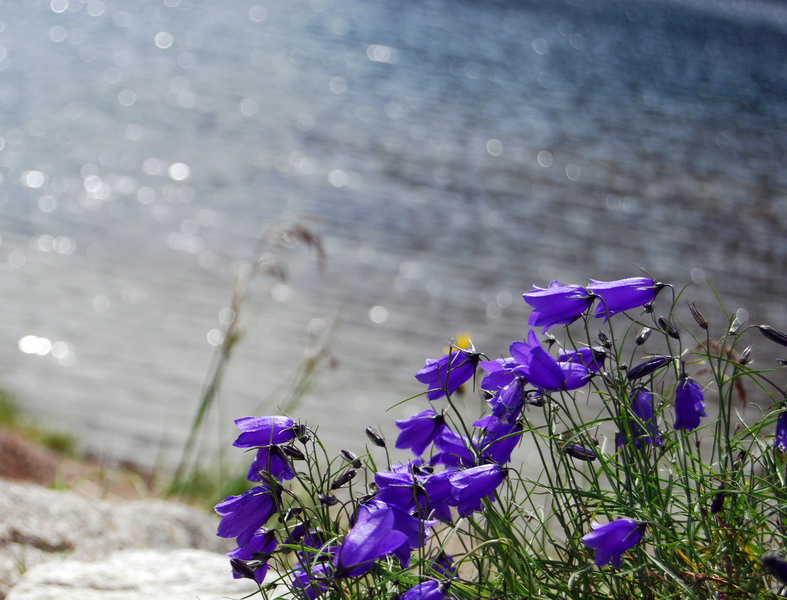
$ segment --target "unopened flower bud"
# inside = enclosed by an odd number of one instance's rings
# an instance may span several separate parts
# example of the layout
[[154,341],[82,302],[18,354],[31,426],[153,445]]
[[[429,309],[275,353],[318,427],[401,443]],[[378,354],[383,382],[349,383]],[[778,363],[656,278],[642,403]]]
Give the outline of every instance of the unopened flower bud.
[[305,424],[300,423],[295,426],[294,431],[296,437],[301,443],[305,444],[309,441],[310,437],[309,432]]
[[323,505],[328,506],[332,506],[338,503],[339,501],[337,498],[331,495],[327,495],[321,494],[317,498]]
[[635,366],[628,370],[627,375],[628,379],[631,380],[642,378],[647,376],[653,373],[673,360],[673,357],[669,356],[656,356],[648,360]]
[[285,511],[282,515],[280,515],[279,521],[284,522],[288,521],[295,517],[299,516],[302,512],[303,509],[299,507],[291,507]]
[[230,564],[234,572],[242,578],[245,578],[255,580],[255,575],[254,570],[246,564],[243,560],[236,558],[230,559]]
[[740,356],[739,361],[738,361],[740,365],[746,365],[750,363],[752,358],[751,356],[753,347],[754,346],[750,345],[744,349]]
[[693,302],[688,304],[692,316],[697,324],[704,330],[708,330],[708,323],[703,314],[699,310]]
[[596,455],[594,451],[579,444],[566,444],[562,449],[564,453],[576,459],[588,462],[596,460]]
[[765,337],[774,342],[780,345],[787,347],[787,334],[781,332],[767,325],[761,325],[757,327]]
[[359,469],[363,466],[360,460],[355,454],[348,450],[343,449],[339,452],[344,460],[352,465],[354,469]]
[[711,503],[710,510],[712,514],[717,514],[721,511],[725,499],[727,494],[723,490],[725,489],[723,483],[719,486],[717,494],[714,497]]
[[288,457],[294,460],[305,460],[306,458],[302,451],[297,448],[293,446],[285,445],[287,446],[281,446],[281,451]]
[[354,478],[356,474],[355,470],[350,469],[346,471],[337,477],[331,484],[330,489],[333,490],[337,489],[343,486],[349,482]]
[[611,344],[609,339],[607,335],[600,331],[598,333],[598,338],[600,343],[602,347],[606,349],[610,349],[611,348]]
[[386,444],[384,439],[380,433],[375,429],[370,426],[365,429],[366,435],[373,444],[379,447],[385,448]]
[[680,336],[679,332],[669,319],[663,316],[659,316],[657,319],[658,326],[671,337],[674,339],[679,340]]
[[635,339],[635,344],[640,345],[644,344],[649,337],[652,331],[650,327],[643,327]]

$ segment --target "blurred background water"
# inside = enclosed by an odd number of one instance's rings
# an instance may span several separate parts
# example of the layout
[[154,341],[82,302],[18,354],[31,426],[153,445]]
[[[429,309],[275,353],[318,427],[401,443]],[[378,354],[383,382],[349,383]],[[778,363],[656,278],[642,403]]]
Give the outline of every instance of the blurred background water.
[[[387,407],[422,390],[412,377],[426,356],[438,356],[452,335],[470,330],[477,347],[496,357],[526,331],[527,310],[520,293],[554,279],[574,283],[639,275],[638,265],[677,285],[710,278],[733,310],[743,306],[752,321],[787,328],[785,301],[787,96],[787,9],[781,2],[726,0],[625,1],[609,0],[482,1],[244,0],[1,0],[0,7],[0,262],[3,314],[0,320],[0,379],[38,419],[77,433],[89,450],[150,465],[160,453],[170,461],[182,444],[222,329],[233,281],[262,232],[288,217],[314,214],[329,258],[323,275],[306,252],[291,254],[289,282],[254,281],[240,321],[244,334],[225,377],[219,428],[228,436],[231,418],[273,409],[259,406],[299,363],[312,336],[336,316],[332,348],[339,366],[325,373],[296,413],[319,426],[330,444],[363,447],[363,426],[379,423],[392,436],[391,421],[423,407]],[[700,283],[689,294],[710,307],[710,296]]]

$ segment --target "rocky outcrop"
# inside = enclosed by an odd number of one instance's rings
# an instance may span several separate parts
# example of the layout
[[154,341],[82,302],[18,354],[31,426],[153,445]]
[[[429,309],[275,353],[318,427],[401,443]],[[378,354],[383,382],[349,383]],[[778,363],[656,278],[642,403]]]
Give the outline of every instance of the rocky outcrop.
[[229,598],[242,598],[258,589],[251,580],[234,580],[230,577],[226,556],[202,550],[187,549],[183,550],[125,550],[117,551],[100,561],[92,562],[70,559],[38,565],[29,571],[9,593],[7,600],[193,600],[225,600]]
[[[97,561],[107,559],[114,551],[126,549],[146,549],[169,550],[192,548],[212,551],[224,561],[224,581],[230,578],[228,564],[221,554],[231,549],[227,541],[216,537],[217,518],[205,512],[181,504],[155,500],[141,500],[117,502],[89,499],[72,492],[49,490],[35,485],[0,481],[0,600],[4,598],[12,586],[27,572],[36,573],[39,566],[45,571],[56,568],[55,561]],[[18,600],[26,598],[15,591],[12,597]],[[47,597],[63,597],[58,593]]]

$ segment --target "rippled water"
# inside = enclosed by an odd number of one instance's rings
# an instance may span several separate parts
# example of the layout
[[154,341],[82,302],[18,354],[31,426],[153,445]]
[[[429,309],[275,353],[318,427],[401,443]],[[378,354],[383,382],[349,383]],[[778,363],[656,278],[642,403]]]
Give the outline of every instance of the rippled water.
[[[785,8],[776,2],[540,2],[311,0],[283,2],[28,0],[3,3],[0,30],[0,262],[4,315],[0,322],[0,379],[42,420],[77,432],[93,450],[150,464],[161,450],[169,458],[182,441],[219,336],[236,269],[249,257],[261,233],[289,215],[316,215],[329,257],[324,276],[304,251],[288,258],[293,278],[284,286],[255,281],[240,320],[246,332],[226,376],[221,421],[254,412],[300,361],[311,331],[338,314],[333,347],[340,366],[324,375],[299,410],[336,444],[362,444],[362,427],[414,412],[411,405],[383,413],[394,403],[421,390],[411,377],[427,356],[436,356],[452,335],[470,329],[478,347],[495,356],[527,328],[522,291],[555,278],[573,282],[637,275],[639,265],[676,284],[710,277],[732,308],[745,307],[753,320],[787,328],[783,276],[787,238]],[[709,294],[697,286],[696,297],[710,305]]]

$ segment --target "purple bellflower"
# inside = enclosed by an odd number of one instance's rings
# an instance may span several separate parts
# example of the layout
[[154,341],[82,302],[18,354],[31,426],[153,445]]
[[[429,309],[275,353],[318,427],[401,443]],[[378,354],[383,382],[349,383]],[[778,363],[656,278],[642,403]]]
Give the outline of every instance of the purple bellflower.
[[264,417],[246,417],[235,420],[235,425],[242,432],[232,445],[242,448],[247,448],[277,444],[284,444],[294,439],[295,422],[291,419],[283,416],[268,416]]
[[401,598],[401,600],[446,600],[446,594],[451,581],[426,581],[408,590]]
[[[654,408],[653,397],[650,391],[643,387],[639,387],[633,391],[630,398],[632,403],[632,411],[644,425],[644,430],[639,421],[633,419],[629,420],[629,425],[635,444],[639,447],[643,441],[648,444],[661,446],[663,444],[659,430],[658,423]],[[618,437],[618,445],[625,443],[625,435],[622,431]]]
[[439,359],[427,359],[426,366],[416,373],[415,377],[420,382],[428,385],[427,396],[429,400],[439,399],[447,394],[451,395],[463,384],[474,376],[476,367],[479,361],[480,356],[475,353],[456,349],[452,349],[449,354]]
[[414,513],[421,518],[427,518],[433,516],[445,522],[451,522],[449,502],[451,498],[452,487],[449,481],[447,471],[422,475],[414,473],[411,464],[395,466],[393,471],[386,471],[375,473],[375,482],[379,489],[375,498],[386,504],[397,507],[409,513]]
[[776,426],[776,431],[774,443],[776,450],[783,452],[787,452],[787,411],[784,406],[779,415]]
[[436,413],[433,409],[428,409],[409,418],[410,419],[396,421],[396,425],[401,431],[396,443],[396,447],[400,449],[405,449],[410,448],[416,456],[421,456],[429,445],[433,442],[436,436],[442,431],[447,428],[443,415]]
[[489,400],[489,404],[495,417],[508,422],[516,421],[524,406],[525,389],[526,381],[523,377],[516,377],[513,381],[499,391]]
[[[245,545],[239,547],[227,554],[230,559],[234,559],[231,563],[233,567],[233,577],[238,578],[248,577],[250,571],[254,580],[261,585],[269,569],[268,560],[277,545],[274,531],[261,530],[253,535]],[[246,568],[239,568],[242,564]]]
[[615,314],[626,310],[643,306],[653,301],[660,290],[665,285],[657,283],[652,279],[643,276],[606,282],[593,280],[586,289],[600,298],[594,317],[599,318],[603,317],[605,321]]
[[476,462],[468,448],[469,443],[466,438],[446,428],[439,434],[435,437],[434,444],[440,451],[432,456],[429,463],[433,465],[441,464],[448,468],[454,468],[474,466]]
[[483,361],[478,364],[487,374],[482,381],[481,388],[490,392],[494,392],[503,388],[510,384],[518,375],[517,371],[518,363],[512,357],[508,357],[489,361]]
[[430,564],[433,570],[445,577],[452,578],[457,575],[457,570],[455,566],[453,557],[441,551],[432,560]]
[[520,370],[531,384],[545,391],[568,390],[577,389],[585,385],[590,377],[588,369],[578,362],[564,362],[560,363],[547,352],[540,344],[534,331],[529,330],[527,342],[519,341],[512,343],[510,349],[513,359],[521,365]]
[[563,446],[562,451],[567,455],[575,459],[587,462],[591,462],[596,460],[597,456],[594,450],[579,444],[570,443]]
[[700,418],[707,416],[704,405],[704,396],[702,388],[699,384],[684,375],[676,386],[675,407],[676,419],[674,425],[674,429],[681,429],[689,431],[696,429],[700,423]]
[[593,301],[593,297],[582,287],[575,285],[564,285],[558,281],[552,281],[547,288],[540,288],[534,285],[534,290],[524,293],[523,298],[533,308],[527,324],[534,327],[543,327],[542,334],[554,325],[571,324],[576,320],[589,308]]
[[493,414],[475,422],[473,427],[480,427],[485,429],[485,434],[478,445],[481,450],[482,460],[502,464],[509,463],[514,448],[519,444],[523,431],[522,425],[498,419]]
[[411,550],[425,544],[425,535],[422,531],[423,521],[408,514],[400,508],[377,501],[372,501],[359,507],[355,522],[337,551],[334,561],[337,577],[358,577],[369,571],[377,559],[390,554],[395,554],[404,567],[408,567]]
[[640,542],[647,527],[646,523],[626,518],[622,518],[605,525],[601,525],[594,522],[591,526],[594,530],[581,538],[582,543],[595,550],[595,564],[600,567],[610,563],[616,567],[620,567],[622,554]]
[[453,502],[457,507],[460,516],[464,517],[482,509],[482,498],[492,495],[506,477],[506,471],[497,464],[487,464],[460,471],[455,471],[450,474],[450,481],[453,488],[452,494]]
[[230,496],[216,505],[215,510],[222,518],[219,524],[217,533],[219,537],[230,538],[235,537],[239,546],[243,546],[247,544],[257,530],[261,528],[276,512],[278,500],[276,493],[266,485],[254,488],[238,496]]
[[258,449],[255,459],[250,466],[247,478],[251,481],[265,481],[265,478],[259,472],[267,472],[275,478],[280,481],[292,479],[295,475],[295,473],[290,462],[279,446],[273,445],[268,446],[263,446]]
[[292,583],[293,587],[297,590],[300,598],[305,598],[309,600],[314,600],[328,590],[332,579],[332,567],[331,563],[321,562],[320,563],[312,564],[310,568],[303,566],[294,573],[294,577]]
[[557,362],[561,363],[566,362],[578,363],[585,367],[590,373],[598,373],[603,367],[603,363],[607,355],[603,348],[599,347],[588,348],[581,348],[575,351],[566,351],[562,352],[558,355]]

